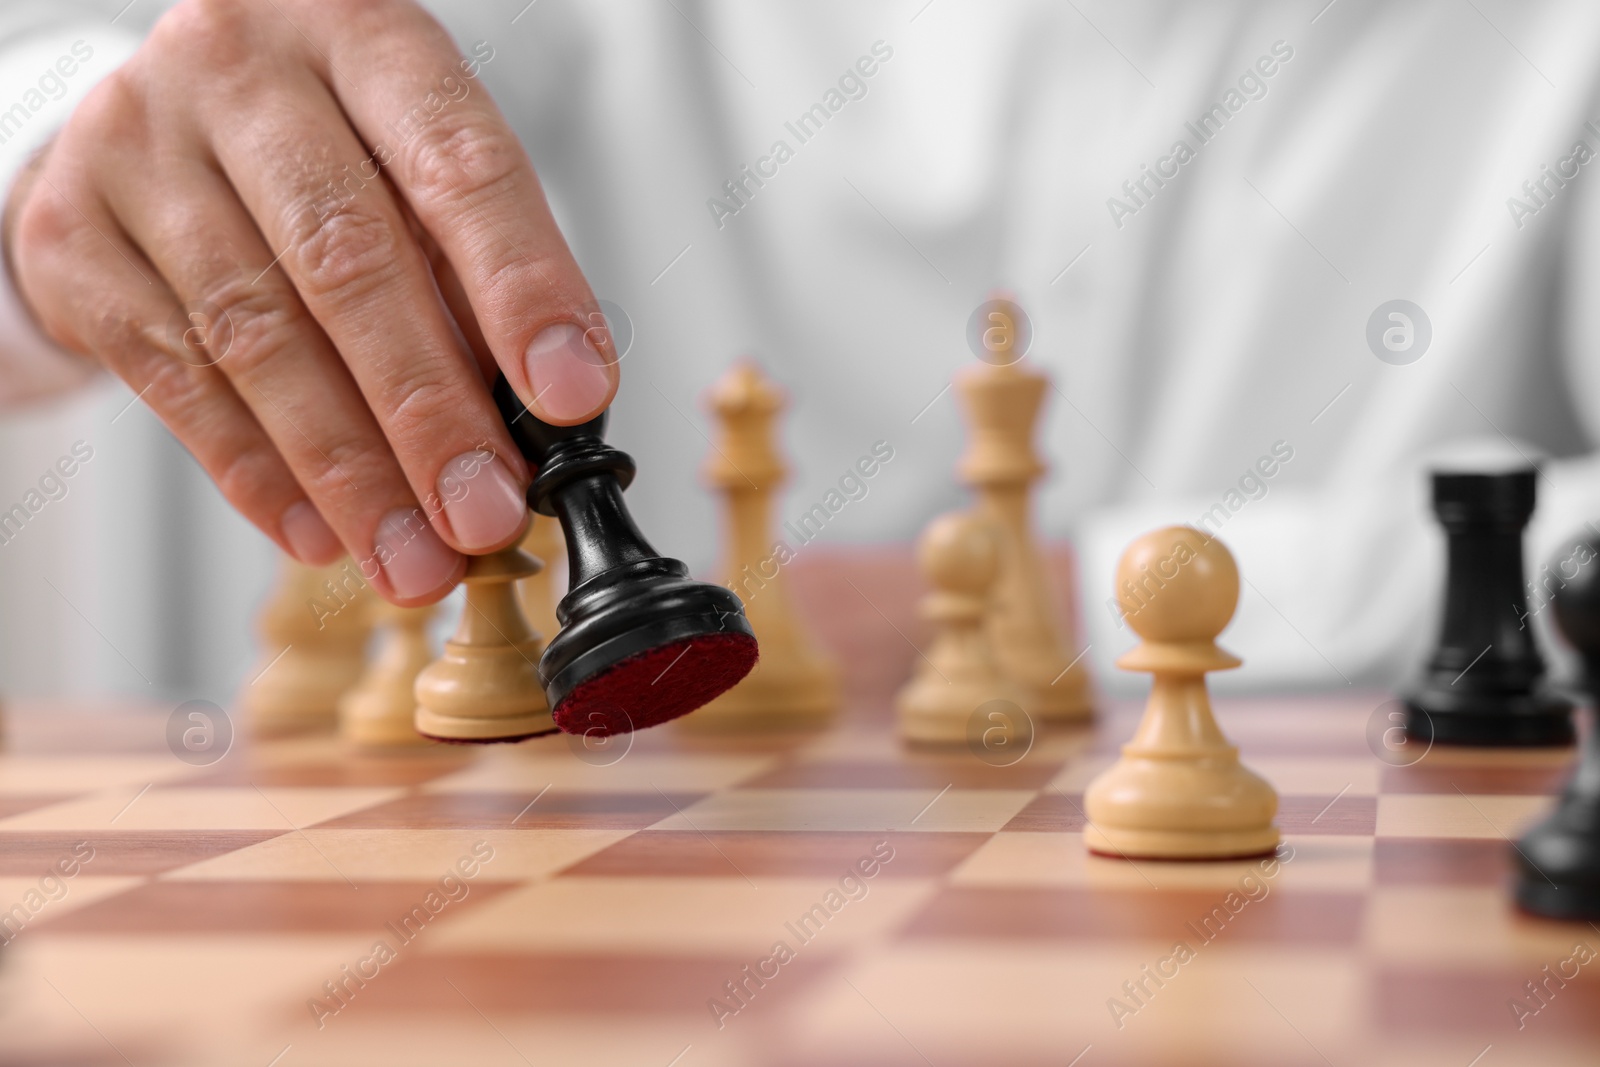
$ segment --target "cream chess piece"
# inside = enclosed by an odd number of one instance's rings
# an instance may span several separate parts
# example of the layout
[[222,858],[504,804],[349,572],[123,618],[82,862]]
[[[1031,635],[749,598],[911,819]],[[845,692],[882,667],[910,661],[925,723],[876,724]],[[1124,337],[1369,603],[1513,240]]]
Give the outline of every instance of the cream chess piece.
[[559,565],[564,571],[565,545],[562,529],[557,518],[534,513],[521,546],[522,550],[537,559],[542,565],[537,571],[517,583],[518,596],[525,618],[546,643],[556,634],[560,627],[556,614],[556,606],[559,599],[555,577]]
[[936,631],[928,656],[916,663],[912,678],[898,693],[895,700],[900,735],[909,742],[954,745],[968,740],[975,714],[992,701],[1003,701],[1026,712],[1026,693],[1002,672],[984,625],[988,599],[1000,568],[1000,535],[986,519],[969,513],[951,513],[933,520],[918,540],[918,563],[934,591],[924,597],[920,612]]
[[277,584],[257,622],[263,646],[262,659],[241,691],[238,700],[253,731],[268,735],[306,729],[332,729],[336,723],[338,699],[358,681],[365,667],[365,652],[371,625],[369,610],[375,597],[347,560],[321,568],[307,567],[285,556]]
[[811,643],[793,607],[782,568],[788,557],[773,540],[772,518],[773,496],[788,474],[776,446],[775,419],[784,406],[784,395],[764,377],[753,361],[739,362],[711,391],[708,402],[720,425],[720,440],[706,468],[706,477],[723,498],[725,552],[722,581],[739,595],[762,652],[755,668],[741,683],[681,721],[684,729],[703,731],[804,727],[824,722],[835,712],[839,699],[837,669]]
[[417,676],[415,726],[421,735],[442,740],[481,743],[519,740],[556,731],[537,668],[544,644],[523,616],[513,586],[516,581],[534,573],[542,564],[517,547],[470,558],[465,577],[467,592],[459,626],[440,657]]
[[415,682],[419,674],[434,658],[426,630],[437,611],[435,606],[407,608],[380,602],[371,610],[380,630],[376,655],[356,685],[342,696],[338,705],[341,736],[356,744],[376,746],[427,744],[415,728]]
[[1054,587],[1037,549],[1031,527],[1030,487],[1046,470],[1033,451],[1032,438],[1047,379],[1006,360],[1006,351],[998,351],[995,363],[983,362],[958,373],[955,387],[966,411],[970,432],[968,447],[957,468],[964,483],[975,491],[982,511],[997,525],[1002,541],[1000,573],[987,627],[1003,669],[1022,686],[1028,697],[1030,711],[1044,721],[1069,722],[1092,718],[1093,710],[1086,667],[1063,649],[1063,635],[1071,645],[1071,627],[1058,622],[1050,591]]
[[1137,733],[1122,749],[1121,759],[1091,783],[1085,795],[1087,847],[1094,853],[1128,858],[1209,859],[1257,855],[1273,851],[1281,837],[1273,822],[1278,798],[1269,783],[1245,768],[1214,720],[1205,680],[1206,672],[1238,667],[1242,662],[1213,643],[1234,615],[1240,588],[1236,563],[1222,543],[1190,527],[1176,526],[1153,531],[1136,540],[1125,552],[1117,569],[1118,602],[1141,643],[1117,661],[1120,668],[1153,673],[1153,686]]

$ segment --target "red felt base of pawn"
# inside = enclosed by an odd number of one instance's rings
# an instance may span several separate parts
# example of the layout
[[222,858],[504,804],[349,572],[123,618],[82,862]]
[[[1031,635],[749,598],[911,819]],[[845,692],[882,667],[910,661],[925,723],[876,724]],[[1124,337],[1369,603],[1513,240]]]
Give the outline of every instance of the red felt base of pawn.
[[664,645],[624,659],[611,668],[577,685],[552,711],[557,726],[567,733],[603,737],[654,726],[696,710],[739,682],[755,665],[758,658],[757,641],[742,633],[713,633]]

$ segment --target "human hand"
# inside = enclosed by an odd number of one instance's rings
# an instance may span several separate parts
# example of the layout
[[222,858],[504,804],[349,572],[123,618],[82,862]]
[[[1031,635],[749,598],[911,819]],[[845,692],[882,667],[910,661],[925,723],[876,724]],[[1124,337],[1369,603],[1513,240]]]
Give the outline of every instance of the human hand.
[[509,438],[485,384],[501,371],[538,418],[561,425],[584,422],[608,406],[618,386],[617,355],[597,303],[559,231],[526,154],[476,77],[494,50],[481,42],[466,59],[434,20],[410,0],[184,0],[162,18],[137,54],[92,91],[46,150],[19,176],[6,202],[4,247],[24,301],[53,340],[102,363],[134,389],[196,457],[232,504],[280,546],[307,564],[328,563],[347,550],[379,594],[400,605],[435,602],[461,578],[467,553],[488,552],[516,541],[525,527],[528,466]]

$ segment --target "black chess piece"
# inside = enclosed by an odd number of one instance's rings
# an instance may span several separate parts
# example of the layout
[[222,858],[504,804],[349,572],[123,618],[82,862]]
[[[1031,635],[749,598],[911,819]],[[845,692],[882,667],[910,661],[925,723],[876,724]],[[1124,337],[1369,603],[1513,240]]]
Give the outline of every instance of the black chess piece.
[[557,517],[563,529],[570,571],[569,591],[556,607],[561,626],[540,660],[539,671],[556,724],[568,732],[605,736],[655,725],[696,709],[738,682],[756,664],[757,644],[738,597],[727,588],[690,579],[685,563],[659,555],[638,529],[621,496],[636,471],[632,458],[603,442],[606,414],[578,426],[556,427],[535,418],[501,376],[494,389],[495,401],[518,447],[538,471],[528,491],[528,503],[538,513]]
[[1557,583],[1550,595],[1557,627],[1583,658],[1579,686],[1592,718],[1576,767],[1553,812],[1520,840],[1515,859],[1518,867],[1517,902],[1525,910],[1552,918],[1600,920],[1600,727],[1594,710],[1600,697],[1600,537],[1571,542],[1549,568]]
[[1542,686],[1545,666],[1529,624],[1524,584],[1522,534],[1534,507],[1536,472],[1530,468],[1492,474],[1435,472],[1432,477],[1433,508],[1447,536],[1448,567],[1441,637],[1425,668],[1423,682],[1405,697],[1407,733],[1420,740],[1449,744],[1496,746],[1546,746],[1571,744],[1574,738],[1570,701]]

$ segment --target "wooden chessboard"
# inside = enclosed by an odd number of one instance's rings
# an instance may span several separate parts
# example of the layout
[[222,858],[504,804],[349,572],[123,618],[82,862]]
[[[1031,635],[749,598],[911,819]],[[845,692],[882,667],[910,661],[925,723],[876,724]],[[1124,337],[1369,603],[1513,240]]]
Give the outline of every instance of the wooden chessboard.
[[[887,701],[914,654],[913,581],[903,552],[862,552],[797,562],[797,591],[842,661],[849,701],[836,727],[819,736],[716,740],[664,728],[637,735],[628,749],[588,750],[557,737],[513,746],[362,755],[323,735],[238,743],[220,763],[193,768],[167,751],[168,708],[10,705],[0,771],[0,907],[22,906],[27,921],[0,953],[0,1064],[360,1064],[807,1065],[1111,1064],[1578,1065],[1600,1060],[1600,958],[1574,964],[1575,945],[1600,951],[1600,928],[1524,918],[1508,905],[1508,838],[1547,806],[1571,753],[1434,752],[1408,768],[1375,759],[1365,729],[1383,693],[1218,702],[1221,725],[1282,795],[1283,858],[1264,872],[1257,862],[1163,864],[1087,857],[1082,846],[1082,790],[1130,732],[1138,707],[1113,704],[1094,728],[1043,734],[1014,766],[993,766],[969,752],[907,753],[895,742]],[[1518,1021],[1509,1005],[1546,980],[1548,1005]],[[746,983],[745,1007],[728,995],[727,983]]]

